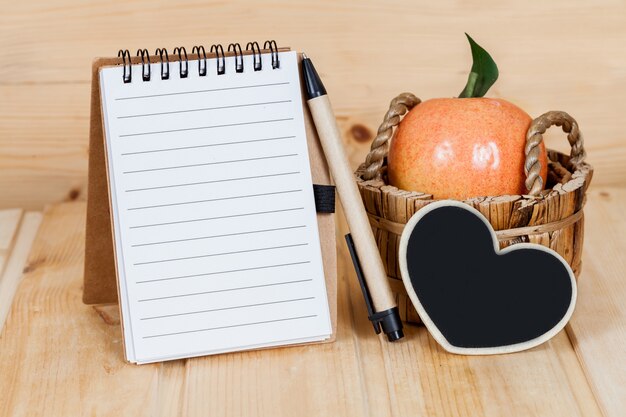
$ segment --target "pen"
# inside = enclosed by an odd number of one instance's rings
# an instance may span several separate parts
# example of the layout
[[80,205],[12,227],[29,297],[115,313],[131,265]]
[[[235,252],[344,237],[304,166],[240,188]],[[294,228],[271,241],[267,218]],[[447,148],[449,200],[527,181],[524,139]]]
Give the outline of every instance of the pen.
[[347,239],[357,272],[366,301],[370,318],[377,333],[382,329],[389,341],[396,341],[404,336],[398,310],[388,280],[356,182],[344,150],[334,114],[325,88],[311,61],[306,55],[302,54],[303,75],[308,103],[316,129],[342,204],[350,232]]

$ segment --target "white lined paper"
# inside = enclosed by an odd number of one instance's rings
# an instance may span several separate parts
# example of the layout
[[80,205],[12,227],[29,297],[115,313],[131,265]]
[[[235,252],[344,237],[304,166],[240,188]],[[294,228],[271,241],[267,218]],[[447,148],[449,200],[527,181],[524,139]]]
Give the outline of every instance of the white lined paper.
[[282,52],[280,69],[272,69],[270,55],[262,55],[263,71],[252,71],[252,56],[244,57],[245,73],[234,73],[234,58],[226,58],[226,75],[216,75],[216,61],[209,58],[207,75],[200,77],[192,60],[188,77],[180,80],[176,65],[172,65],[169,80],[160,80],[160,64],[151,64],[152,80],[141,80],[141,65],[132,66],[133,82],[124,85],[121,66],[104,68],[100,74],[116,252],[127,360],[141,363],[329,338],[332,331],[324,280],[295,52]]

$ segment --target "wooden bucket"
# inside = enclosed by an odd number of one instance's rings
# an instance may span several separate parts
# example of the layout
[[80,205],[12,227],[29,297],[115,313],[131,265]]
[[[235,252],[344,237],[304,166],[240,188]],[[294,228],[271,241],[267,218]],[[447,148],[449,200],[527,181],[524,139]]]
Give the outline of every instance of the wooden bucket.
[[[585,194],[592,177],[593,168],[584,161],[585,155],[582,136],[574,119],[564,112],[548,112],[533,121],[527,133],[525,172],[527,176],[526,185],[529,195],[510,195],[478,197],[464,201],[478,210],[487,218],[496,231],[501,248],[520,242],[538,243],[555,250],[570,264],[577,278],[580,272],[584,229],[583,207],[585,202]],[[402,190],[387,184],[386,167],[386,157],[393,134],[403,115],[421,101],[409,93],[404,93],[393,100],[364,163],[356,170],[356,178],[387,274],[403,320],[412,323],[422,323],[408,297],[402,281],[398,261],[398,251],[401,234],[405,224],[416,211],[434,201],[433,196],[425,193]],[[540,167],[537,156],[543,133],[553,125],[560,126],[567,135],[571,148],[570,156],[548,149],[549,162],[547,183],[544,190],[539,172]]]

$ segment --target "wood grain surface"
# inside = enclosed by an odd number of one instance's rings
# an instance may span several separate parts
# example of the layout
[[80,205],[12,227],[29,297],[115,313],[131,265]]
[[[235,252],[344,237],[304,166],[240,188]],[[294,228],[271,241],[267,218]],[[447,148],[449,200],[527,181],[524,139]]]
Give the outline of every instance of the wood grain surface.
[[[612,0],[584,1],[388,1],[182,1],[145,0],[93,2],[74,0],[1,1],[0,27],[0,209],[0,236],[0,416],[58,415],[133,416],[407,416],[622,416],[626,407],[626,239],[626,144],[621,123],[626,93],[626,3]],[[117,306],[90,307],[81,303],[84,242],[84,224],[87,171],[90,70],[93,57],[115,55],[119,49],[155,48],[274,39],[314,58],[334,105],[352,167],[361,163],[388,104],[399,92],[410,91],[422,98],[457,96],[465,83],[471,56],[464,37],[465,30],[491,52],[500,68],[500,78],[489,95],[509,99],[536,117],[547,110],[565,110],[578,120],[595,174],[585,210],[585,242],[577,308],[566,330],[544,345],[522,353],[489,357],[456,356],[444,352],[421,326],[408,326],[405,339],[393,345],[373,333],[345,246],[339,245],[338,337],[336,343],[222,355],[141,366],[124,363]],[[549,131],[548,146],[567,152],[567,142],[561,133]],[[337,241],[348,231],[340,211]]]
[[[562,0],[548,2],[482,1],[363,1],[355,2],[284,0],[270,2],[246,1],[217,2],[204,0],[176,2],[157,0],[90,2],[77,0],[2,1],[0,17],[0,146],[0,207],[42,208],[45,203],[85,198],[86,186],[90,68],[93,57],[116,55],[119,48],[154,50],[158,47],[205,45],[275,38],[279,44],[309,53],[325,81],[355,167],[366,155],[369,142],[391,99],[404,90],[413,92],[423,99],[456,96],[464,86],[471,61],[469,48],[463,34],[465,30],[492,53],[500,69],[500,78],[489,95],[510,99],[535,117],[549,110],[566,110],[579,121],[595,172],[594,182],[598,185],[623,184],[626,179],[626,150],[621,122],[626,91],[626,55],[621,52],[626,41],[626,3],[612,0],[577,2]],[[565,138],[549,134],[548,145],[567,151]]]
[[[621,416],[626,404],[626,359],[623,354],[626,326],[624,260],[618,255],[626,251],[626,216],[626,188],[600,188],[590,193],[586,213],[588,243],[584,255],[586,265],[581,274],[578,307],[567,329],[542,346],[517,354],[480,357],[452,355],[442,350],[421,326],[408,326],[406,339],[392,345],[373,333],[346,249],[339,247],[338,339],[335,343],[229,354],[139,366],[124,363],[117,306],[90,307],[81,303],[85,205],[81,201],[52,206],[47,210],[24,270],[24,274],[0,339],[0,416],[132,415],[291,416],[295,415],[448,416]],[[7,230],[16,224],[14,212],[0,212],[0,230]],[[2,249],[11,258],[18,247]],[[338,229],[339,238],[347,229],[343,221]],[[23,220],[18,235],[27,227]]]
[[28,212],[23,215],[22,210],[8,210],[0,212],[0,254],[0,329],[5,321],[12,304],[13,298],[23,275],[23,267],[28,257],[39,226],[42,219],[41,213],[37,212]]

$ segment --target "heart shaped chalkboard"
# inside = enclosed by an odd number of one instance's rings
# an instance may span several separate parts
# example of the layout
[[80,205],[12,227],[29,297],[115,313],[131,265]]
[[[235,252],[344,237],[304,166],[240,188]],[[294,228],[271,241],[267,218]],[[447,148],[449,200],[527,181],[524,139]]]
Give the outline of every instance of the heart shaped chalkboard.
[[538,244],[521,243],[500,250],[495,232],[481,213],[468,205],[455,201],[441,201],[430,204],[417,212],[408,222],[401,236],[399,260],[403,280],[408,293],[422,320],[431,334],[443,348],[452,353],[467,354],[493,354],[514,352],[531,348],[549,340],[563,328],[573,313],[577,292],[573,272],[565,260],[555,252]]

